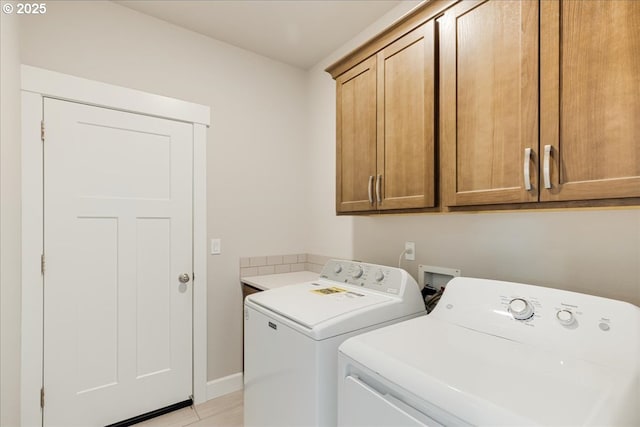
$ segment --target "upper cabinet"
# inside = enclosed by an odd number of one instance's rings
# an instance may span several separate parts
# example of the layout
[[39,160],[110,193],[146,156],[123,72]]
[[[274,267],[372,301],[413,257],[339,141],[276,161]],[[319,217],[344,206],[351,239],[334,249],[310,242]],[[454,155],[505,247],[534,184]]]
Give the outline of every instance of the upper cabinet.
[[377,89],[376,58],[373,57],[357,65],[336,79],[337,91],[336,101],[337,115],[336,122],[337,128],[336,141],[337,153],[336,186],[336,208],[338,212],[351,212],[366,211],[372,209],[374,205],[373,187],[376,174],[376,97]]
[[443,176],[445,181],[445,204],[454,206],[640,197],[640,19],[640,1],[487,0],[462,2],[447,11],[441,20],[441,107]]
[[337,164],[336,209],[338,213],[381,210],[422,208],[435,206],[435,176],[434,161],[435,139],[435,86],[436,82],[435,61],[435,25],[432,20],[396,40],[372,56],[336,77],[337,91]]
[[595,206],[640,204],[640,0],[429,0],[366,44],[327,69],[337,81],[337,181],[336,204],[338,213],[396,211],[440,206],[440,210],[454,210],[458,207],[502,208],[522,204],[527,207]]
[[441,136],[445,201],[447,205],[475,205],[537,201],[537,179],[535,154],[538,146],[538,1],[490,0],[486,1],[464,1],[449,9],[441,19],[440,45],[441,73]]
[[556,1],[542,0],[541,5],[541,123],[540,147],[542,156],[541,201],[640,197],[640,1]]

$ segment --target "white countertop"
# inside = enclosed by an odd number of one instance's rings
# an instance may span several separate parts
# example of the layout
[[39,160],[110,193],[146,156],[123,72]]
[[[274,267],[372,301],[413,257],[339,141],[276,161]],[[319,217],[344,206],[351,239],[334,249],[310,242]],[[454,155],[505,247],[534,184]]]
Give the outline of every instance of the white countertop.
[[241,277],[241,282],[258,289],[265,290],[273,289],[285,286],[299,283],[308,282],[318,279],[320,274],[308,271],[301,271],[297,272],[263,275],[259,276]]

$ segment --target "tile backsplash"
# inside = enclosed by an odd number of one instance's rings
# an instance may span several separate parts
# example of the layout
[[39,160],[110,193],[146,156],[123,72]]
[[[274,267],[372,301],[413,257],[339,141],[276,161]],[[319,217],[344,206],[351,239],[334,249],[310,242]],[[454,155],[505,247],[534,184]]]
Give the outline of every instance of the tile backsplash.
[[320,273],[322,268],[331,257],[312,254],[291,254],[287,255],[270,255],[266,256],[240,257],[240,277],[244,277],[284,273],[302,271],[310,271]]

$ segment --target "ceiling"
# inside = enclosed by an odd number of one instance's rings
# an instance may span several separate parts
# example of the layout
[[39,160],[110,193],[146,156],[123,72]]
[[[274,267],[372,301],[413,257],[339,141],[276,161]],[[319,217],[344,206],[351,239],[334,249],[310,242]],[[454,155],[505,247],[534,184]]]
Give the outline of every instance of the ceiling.
[[400,0],[200,0],[168,1],[164,0],[129,0],[116,3],[179,26],[270,58],[307,70],[359,33],[391,9],[399,4]]

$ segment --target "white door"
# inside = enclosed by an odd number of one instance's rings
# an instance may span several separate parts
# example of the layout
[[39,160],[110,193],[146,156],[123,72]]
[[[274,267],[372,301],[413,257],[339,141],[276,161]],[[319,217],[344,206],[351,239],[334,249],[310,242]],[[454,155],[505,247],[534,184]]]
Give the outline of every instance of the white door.
[[46,264],[44,276],[44,426],[102,426],[188,399],[192,392],[192,285],[179,282],[179,274],[192,275],[192,196],[193,130],[190,124],[45,98],[43,111],[47,137],[44,143],[44,243]]

